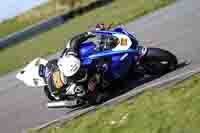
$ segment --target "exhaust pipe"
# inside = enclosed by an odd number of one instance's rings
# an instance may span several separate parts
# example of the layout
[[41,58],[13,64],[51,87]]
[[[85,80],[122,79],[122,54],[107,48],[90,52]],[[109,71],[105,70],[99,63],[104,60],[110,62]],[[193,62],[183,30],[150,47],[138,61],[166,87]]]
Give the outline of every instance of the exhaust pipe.
[[50,108],[63,108],[67,106],[68,106],[65,101],[60,101],[58,102],[51,102],[47,103],[47,107]]
[[82,100],[78,100],[68,101],[64,100],[66,101],[61,101],[51,102],[47,103],[46,107],[47,106],[49,108],[72,108],[83,105],[84,104]]

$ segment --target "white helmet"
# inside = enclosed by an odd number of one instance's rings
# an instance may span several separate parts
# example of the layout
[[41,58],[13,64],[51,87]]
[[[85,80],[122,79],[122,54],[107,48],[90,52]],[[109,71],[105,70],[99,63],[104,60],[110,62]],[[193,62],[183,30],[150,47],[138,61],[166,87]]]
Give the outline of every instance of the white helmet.
[[77,73],[80,68],[81,63],[79,59],[72,55],[66,55],[62,57],[58,60],[58,66],[61,72],[63,72],[64,76],[69,77],[70,77]]

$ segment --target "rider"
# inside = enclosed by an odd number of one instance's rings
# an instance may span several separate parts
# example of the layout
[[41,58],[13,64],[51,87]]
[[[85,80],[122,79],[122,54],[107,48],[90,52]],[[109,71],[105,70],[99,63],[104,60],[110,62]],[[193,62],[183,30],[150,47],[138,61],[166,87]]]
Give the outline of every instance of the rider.
[[[95,36],[96,35],[90,32],[85,32],[74,37],[69,41],[59,60],[55,60],[49,61],[45,67],[41,65],[41,74],[39,75],[43,76],[47,83],[48,91],[51,99],[57,100],[61,100],[62,99],[62,95],[60,95],[63,89],[67,86],[69,78],[70,79],[80,78],[78,79],[84,78],[84,74],[80,68],[81,63],[79,57],[79,47],[81,43],[87,40],[87,39]],[[71,69],[70,67],[67,68],[66,66],[70,66],[69,65],[75,68]],[[67,63],[68,65],[65,64]]]

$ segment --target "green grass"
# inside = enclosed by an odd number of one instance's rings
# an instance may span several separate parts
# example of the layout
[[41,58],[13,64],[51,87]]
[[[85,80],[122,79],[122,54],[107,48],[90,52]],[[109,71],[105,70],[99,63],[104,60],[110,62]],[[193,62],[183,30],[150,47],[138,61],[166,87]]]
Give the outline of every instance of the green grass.
[[26,64],[31,60],[36,57],[40,56],[45,57],[56,52],[60,50],[64,47],[64,41],[69,38],[78,33],[88,30],[88,28],[94,27],[96,23],[112,23],[115,25],[126,23],[131,20],[133,20],[143,15],[174,2],[176,0],[117,0],[109,5],[95,10],[88,13],[82,16],[80,16],[57,28],[45,33],[38,36],[34,38],[23,42],[18,45],[8,48],[4,50],[0,51],[0,58],[1,62],[0,69],[0,75],[4,74],[13,70],[21,67]]
[[[53,3],[52,3],[49,2],[42,5],[32,9],[16,17],[6,20],[1,23],[0,24],[0,38],[4,37],[12,33],[23,29],[31,25],[46,19],[51,16],[58,14],[53,8]],[[56,10],[59,12],[60,12],[60,10]]]
[[[0,38],[2,38],[12,33],[22,30],[27,27],[31,25],[35,24],[41,21],[46,20],[51,17],[54,16],[60,15],[64,13],[64,12],[68,12],[71,8],[69,6],[65,5],[55,4],[56,0],[52,0],[48,2],[30,10],[18,16],[11,19],[6,20],[1,23],[0,24]],[[76,7],[75,8],[89,4],[91,2],[95,0],[79,0],[81,1],[81,4],[77,3]]]
[[53,127],[44,129],[40,131],[30,131],[30,133],[87,133],[199,133],[200,131],[200,125],[199,127],[200,119],[200,75],[196,75],[191,79],[177,85],[171,88],[164,90],[154,89],[147,91],[143,94],[132,100],[121,104],[114,107],[106,107],[99,109],[94,113],[89,114],[82,117],[61,125],[57,125],[57,127]]

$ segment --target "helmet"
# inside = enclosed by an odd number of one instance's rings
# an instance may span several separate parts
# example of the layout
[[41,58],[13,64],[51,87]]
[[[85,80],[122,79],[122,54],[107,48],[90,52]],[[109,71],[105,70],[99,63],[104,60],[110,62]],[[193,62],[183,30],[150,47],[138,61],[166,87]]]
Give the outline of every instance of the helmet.
[[69,77],[73,76],[75,74],[79,71],[81,63],[79,59],[76,57],[72,55],[66,55],[62,57],[58,60],[58,66],[61,72],[63,72],[64,76]]

